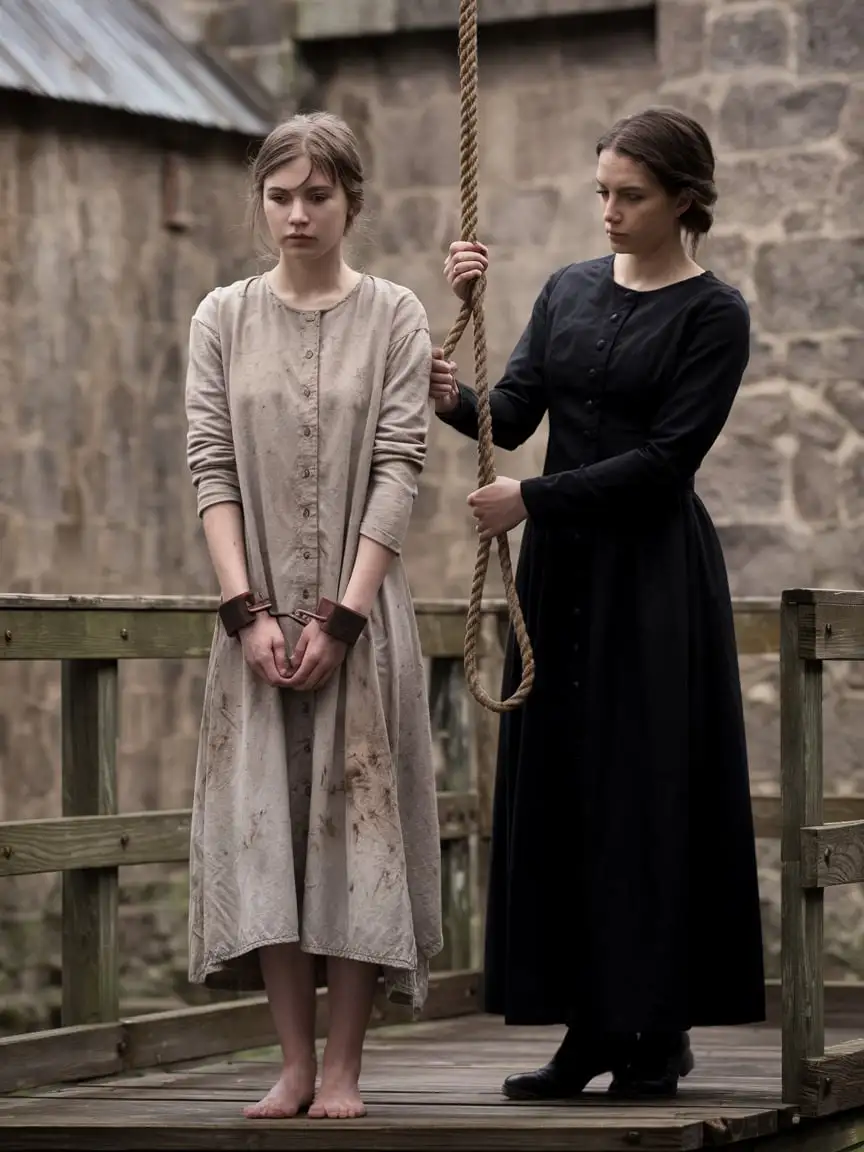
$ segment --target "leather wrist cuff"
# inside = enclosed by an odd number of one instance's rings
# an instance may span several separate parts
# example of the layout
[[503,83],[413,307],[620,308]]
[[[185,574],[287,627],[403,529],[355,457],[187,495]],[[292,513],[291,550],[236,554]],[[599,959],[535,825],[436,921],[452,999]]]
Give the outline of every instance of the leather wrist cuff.
[[219,608],[219,615],[226,632],[230,636],[236,636],[239,631],[254,622],[257,614],[270,608],[272,602],[267,598],[257,597],[251,592],[247,592],[224,601]]
[[355,644],[367,622],[367,617],[339,603],[327,598],[323,597],[319,600],[316,616],[323,631],[334,638],[350,646]]

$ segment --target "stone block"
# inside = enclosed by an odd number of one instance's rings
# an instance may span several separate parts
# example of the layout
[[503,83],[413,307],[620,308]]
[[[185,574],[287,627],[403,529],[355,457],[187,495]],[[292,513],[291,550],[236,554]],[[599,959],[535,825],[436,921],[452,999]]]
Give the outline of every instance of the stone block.
[[[858,442],[845,457],[842,464],[841,478],[842,490],[841,500],[845,523],[851,527],[860,527],[864,521],[864,446]],[[864,570],[859,574],[864,580]]]
[[826,399],[838,414],[848,421],[852,429],[859,435],[864,435],[864,389],[861,384],[864,379],[864,365],[861,364],[857,379],[842,380],[831,383],[826,390]]
[[661,70],[665,78],[672,78],[698,74],[703,69],[705,60],[705,32],[706,16],[703,4],[695,4],[687,0],[663,0],[657,11],[657,52]]
[[510,246],[516,243],[542,247],[546,245],[555,222],[560,202],[560,193],[556,187],[548,186],[537,188],[513,188],[505,190],[493,190],[489,200],[487,234],[489,243]]
[[864,84],[855,84],[850,87],[849,94],[840,124],[840,132],[843,142],[850,148],[859,152],[864,152]]
[[751,338],[750,357],[743,382],[747,385],[774,380],[787,376],[786,361],[781,342],[767,337],[753,325],[751,329]]
[[755,279],[762,320],[768,331],[806,333],[844,327],[864,329],[864,302],[860,290],[864,277],[864,239],[847,240],[806,238],[779,244],[766,244],[760,250],[756,260]]
[[[377,103],[383,108],[405,111],[412,109],[422,110],[432,100],[439,96],[458,99],[459,71],[455,45],[448,45],[446,50],[439,42],[427,43],[412,38],[409,42],[399,44],[398,50],[383,49],[366,53],[360,70],[366,79]],[[486,87],[488,57],[484,57],[484,70],[481,86],[485,97]]]
[[801,151],[780,155],[761,156],[743,159],[720,159],[717,170],[717,181],[721,204],[733,204],[737,224],[760,227],[773,223],[779,214],[792,209],[800,211],[803,205],[817,205],[827,212],[834,176],[841,162],[840,157],[833,153]]
[[[793,340],[789,346],[788,373],[791,378],[808,382],[837,381],[844,384],[852,379],[864,380],[864,335],[832,335],[821,338],[809,337]],[[860,431],[864,432],[864,401],[862,399]],[[848,418],[852,419],[847,410],[840,408]]]
[[799,61],[801,70],[854,72],[864,70],[864,4],[859,0],[801,0],[799,20]]
[[784,231],[790,236],[819,233],[823,227],[826,213],[824,207],[818,206],[804,206],[806,207],[792,209],[785,214],[782,219]]
[[771,445],[745,437],[738,437],[730,432],[711,450],[698,475],[697,490],[717,521],[723,523],[730,523],[749,516],[779,518],[784,489],[785,462]]
[[450,102],[428,105],[421,111],[402,114],[393,113],[382,119],[378,141],[381,159],[381,184],[394,189],[435,187],[442,188],[459,184],[459,136],[458,109]]
[[402,196],[389,208],[381,222],[380,237],[383,250],[389,253],[396,253],[404,251],[428,251],[431,243],[438,247],[442,239],[442,205],[435,195],[428,193],[418,193]]
[[825,451],[812,443],[803,443],[793,461],[793,492],[799,515],[807,522],[837,522],[839,515],[840,474],[836,461]]
[[225,50],[230,61],[245,72],[271,97],[280,101],[291,97],[296,87],[305,85],[305,74],[299,64],[297,53],[291,43],[284,41],[280,44],[256,47],[234,46]]
[[734,84],[726,95],[719,112],[719,145],[727,149],[748,150],[800,146],[802,141],[812,144],[829,138],[837,132],[849,87],[840,81],[816,81],[798,86],[784,80]]
[[756,67],[783,67],[787,62],[790,45],[790,31],[786,12],[779,8],[759,8],[745,11],[722,12],[710,27],[707,52],[709,65],[716,71],[725,72]]
[[718,532],[726,559],[733,596],[765,596],[786,587],[808,586],[813,564],[809,538],[784,525],[735,523],[731,524],[718,524]]
[[697,121],[712,138],[717,135],[717,116],[714,91],[711,82],[698,80],[686,81],[675,80],[663,85],[659,93],[659,99],[653,98],[649,103],[659,103],[677,108]]
[[839,448],[851,430],[845,418],[834,410],[815,389],[799,384],[794,384],[789,386],[793,403],[792,412],[791,429],[802,445],[808,444],[832,454]]
[[207,16],[202,35],[208,45],[220,48],[248,46],[274,47],[290,39],[296,34],[298,15],[298,0],[254,0],[253,4],[242,0],[233,0],[233,3],[222,3]]
[[702,242],[698,258],[703,265],[708,267],[719,278],[740,288],[742,282],[751,269],[752,261],[751,247],[746,237],[740,233],[726,234],[718,234],[711,232]]
[[831,206],[831,217],[835,227],[838,231],[847,233],[851,231],[864,232],[864,157],[857,157],[844,168],[840,175],[834,200]]

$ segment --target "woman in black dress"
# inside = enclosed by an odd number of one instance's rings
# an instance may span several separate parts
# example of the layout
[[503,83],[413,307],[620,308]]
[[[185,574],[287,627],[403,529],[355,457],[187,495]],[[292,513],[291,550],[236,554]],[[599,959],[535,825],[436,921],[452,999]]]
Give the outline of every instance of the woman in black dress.
[[[512,1024],[567,1024],[566,1039],[547,1066],[505,1080],[508,1097],[546,1098],[578,1095],[595,1076],[612,1071],[612,1092],[671,1096],[693,1064],[687,1032],[693,1026],[744,1024],[765,1019],[764,979],[759,897],[739,673],[727,573],[715,527],[694,489],[694,474],[724,426],[749,358],[749,312],[741,293],[695,263],[696,244],[711,226],[715,196],[713,147],[700,125],[673,109],[651,109],[618,122],[597,144],[597,187],[612,255],[562,267],[546,281],[491,401],[495,444],[507,450],[523,444],[548,415],[548,447],[542,476],[520,482],[503,476],[468,497],[480,537],[494,537],[526,522],[516,581],[536,659],[535,686],[524,707],[501,717],[487,924],[485,1007]],[[477,437],[477,400],[437,352],[430,387],[439,417],[468,437]],[[488,267],[484,245],[455,242],[444,270],[458,296]],[[520,656],[511,633],[502,689],[509,696],[520,681]]]

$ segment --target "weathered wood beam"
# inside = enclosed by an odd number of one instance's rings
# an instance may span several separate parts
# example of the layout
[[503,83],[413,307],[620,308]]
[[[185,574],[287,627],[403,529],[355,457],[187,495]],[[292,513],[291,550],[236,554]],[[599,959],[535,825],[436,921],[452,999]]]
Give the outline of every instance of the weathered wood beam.
[[800,633],[799,652],[802,658],[821,660],[864,660],[864,605],[841,602],[808,604],[799,606],[800,622]]
[[[212,642],[218,600],[212,597],[129,597],[0,595],[0,659],[55,659],[94,658],[98,659],[207,658]],[[467,606],[465,601],[417,601],[415,607],[422,648],[426,656],[459,659],[463,657]],[[779,652],[779,605],[769,600],[746,598],[733,602],[739,655],[770,655]],[[507,616],[506,601],[490,600],[484,604],[484,614],[497,620],[500,628],[506,632]]]
[[[98,869],[129,865],[163,863],[182,863],[188,861],[191,810],[177,810],[101,816],[88,816],[0,823],[0,877],[77,869]],[[477,794],[472,792],[439,792],[438,810],[442,841],[456,840],[468,837],[477,830],[479,818]]]
[[[118,867],[103,866],[91,870],[64,871],[62,891],[62,1021],[67,1026],[92,1024],[116,1020],[119,1012],[118,971]],[[91,660],[63,662],[61,702],[62,774],[62,806],[65,817],[112,818],[117,810],[116,761],[118,726],[117,661]]]
[[864,819],[841,823],[802,828],[801,834],[801,880],[804,888],[821,888],[864,881]]
[[[0,1094],[54,1083],[78,1081],[122,1071],[211,1057],[275,1044],[277,1040],[265,996],[255,996],[227,1003],[131,1017],[112,1023],[54,1029],[0,1039]],[[472,1013],[478,1010],[481,978],[477,971],[433,973],[421,1020],[448,1018]],[[392,1005],[378,988],[371,1023],[373,1027],[407,1021],[406,1010]],[[327,1024],[327,989],[318,989],[318,1031],[322,1036]]]
[[[780,795],[766,795],[752,794],[751,799],[756,835],[759,839],[780,839],[782,830],[781,805]],[[849,796],[828,795],[823,798],[823,825],[864,820],[864,794],[854,794]]]
[[800,1075],[800,1096],[797,1102],[803,1116],[817,1117],[864,1106],[864,1039],[859,1039],[825,1049],[824,1055],[803,1060]]
[[784,600],[781,616],[781,784],[782,808],[781,865],[781,953],[783,1000],[782,1029],[782,1078],[784,1102],[799,1103],[801,1090],[800,1078],[805,1061],[824,1053],[824,1015],[823,890],[802,887],[801,828],[823,823],[823,758],[822,662],[800,657],[800,604]]

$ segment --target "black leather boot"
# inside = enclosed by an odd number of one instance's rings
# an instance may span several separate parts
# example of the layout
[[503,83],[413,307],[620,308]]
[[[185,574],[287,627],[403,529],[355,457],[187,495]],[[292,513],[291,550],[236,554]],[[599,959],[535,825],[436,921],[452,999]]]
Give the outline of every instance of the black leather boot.
[[542,1100],[567,1099],[580,1095],[594,1077],[610,1072],[623,1076],[634,1053],[636,1036],[627,1034],[613,1034],[594,1036],[580,1034],[571,1028],[566,1034],[559,1049],[549,1063],[534,1071],[508,1076],[501,1089],[508,1098],[518,1100]]
[[632,1061],[626,1069],[616,1074],[609,1088],[609,1093],[621,1097],[649,1097],[672,1098],[677,1095],[679,1078],[688,1076],[695,1064],[687,1032],[641,1033]]

